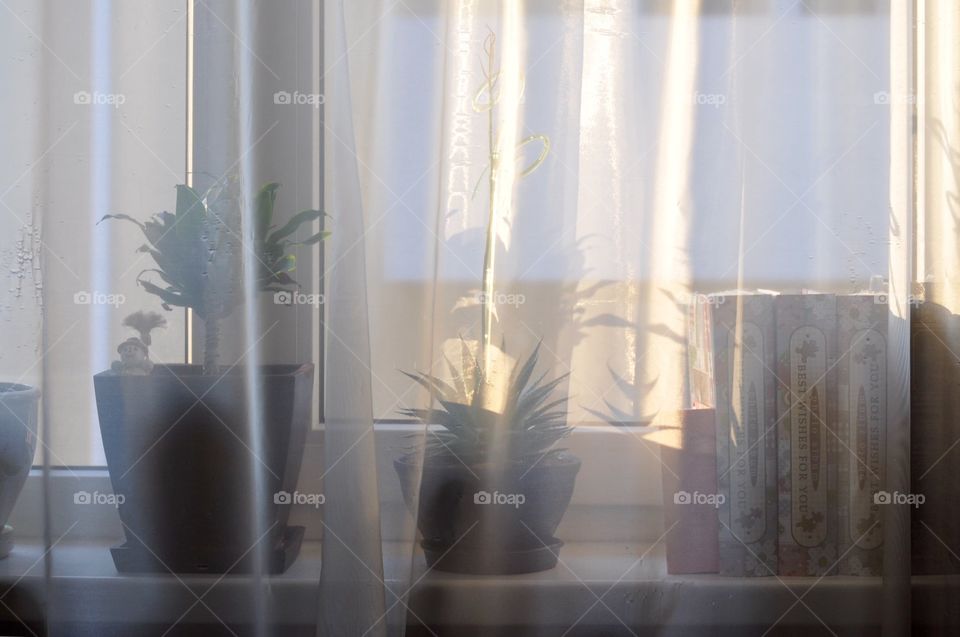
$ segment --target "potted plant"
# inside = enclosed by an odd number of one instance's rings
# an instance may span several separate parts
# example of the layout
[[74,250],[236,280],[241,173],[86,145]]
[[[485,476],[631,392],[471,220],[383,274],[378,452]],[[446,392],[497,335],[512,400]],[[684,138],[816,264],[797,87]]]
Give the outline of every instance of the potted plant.
[[39,392],[36,388],[16,383],[0,383],[0,524],[3,528],[0,532],[0,559],[7,557],[13,548],[12,528],[6,523],[23,487],[33,462],[36,449]]
[[439,406],[428,409],[407,408],[401,412],[428,425],[437,425],[440,431],[428,430],[429,439],[422,461],[418,453],[408,453],[394,461],[408,506],[417,501],[416,485],[421,472],[417,520],[428,565],[441,570],[479,574],[503,574],[533,572],[555,567],[562,542],[553,536],[570,502],[580,462],[574,455],[553,446],[570,432],[562,406],[566,397],[551,399],[551,393],[566,379],[566,375],[545,382],[545,374],[534,380],[539,345],[522,365],[515,365],[506,386],[506,403],[499,411],[484,408],[485,394],[490,391],[487,374],[465,341],[460,369],[448,361],[455,384],[428,374],[409,375],[434,395]]
[[[428,442],[423,457],[415,451],[394,460],[405,500],[416,516],[428,565],[441,570],[477,574],[507,574],[539,571],[555,567],[562,542],[553,536],[570,502],[581,461],[555,445],[572,430],[566,425],[565,398],[551,396],[568,375],[546,381],[546,373],[534,378],[540,351],[539,343],[523,363],[514,363],[503,347],[491,342],[495,316],[494,262],[497,238],[497,184],[500,177],[499,146],[494,130],[493,108],[499,99],[500,72],[495,69],[495,37],[491,32],[486,41],[485,83],[477,95],[487,94],[486,101],[473,100],[476,111],[488,113],[489,164],[487,169],[489,205],[480,307],[482,333],[478,341],[461,340],[459,365],[446,359],[451,382],[427,373],[406,374],[430,392],[431,407],[402,409],[401,413],[427,425]],[[519,147],[539,139],[544,148],[536,161],[519,174],[528,175],[540,165],[549,150],[548,138],[537,134],[521,141]]]
[[[242,368],[219,365],[220,322],[243,301],[242,271],[245,245],[241,237],[240,201],[231,183],[221,183],[202,194],[187,185],[177,185],[176,212],[161,212],[142,222],[124,214],[103,217],[136,223],[148,241],[138,250],[150,254],[156,266],[139,273],[138,284],[160,298],[163,309],[190,308],[204,326],[203,365],[154,365],[149,360],[150,330],[163,324],[153,313],[130,316],[125,323],[140,335],[120,345],[121,361],[93,378],[104,450],[127,542],[111,551],[119,571],[227,573],[251,570],[258,540],[269,555],[269,572],[281,572],[296,558],[304,529],[287,525],[291,501],[276,494],[294,492],[311,411],[314,365],[266,365],[256,370],[263,400],[255,421],[263,423],[262,432],[251,432],[247,383]],[[272,223],[279,183],[268,183],[255,195],[255,222],[248,257],[258,259],[258,288],[276,293],[297,285],[290,275],[295,265],[291,238],[301,225],[321,218],[321,211],[302,211],[278,229]],[[319,232],[300,244],[314,244],[326,235]],[[254,519],[268,532],[258,539]]]

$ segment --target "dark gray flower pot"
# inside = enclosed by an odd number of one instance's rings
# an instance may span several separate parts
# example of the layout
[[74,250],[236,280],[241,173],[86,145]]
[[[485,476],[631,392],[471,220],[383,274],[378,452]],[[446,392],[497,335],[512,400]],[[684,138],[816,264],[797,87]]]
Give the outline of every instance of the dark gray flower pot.
[[[468,467],[455,458],[431,457],[423,466],[416,516],[428,565],[438,570],[474,574],[515,574],[548,570],[556,565],[562,543],[554,534],[570,502],[581,463],[577,457],[565,452],[550,453],[533,466],[514,465],[494,478],[486,466]],[[411,454],[394,461],[407,506],[413,511],[418,473],[422,469]],[[490,501],[496,493],[505,498],[523,495],[523,504],[498,503]]]
[[26,385],[10,383],[0,383],[0,527],[0,558],[6,557],[12,549],[12,529],[6,525],[12,510],[21,492],[32,465],[35,454],[37,441],[37,418],[40,393],[37,389]]
[[[222,377],[202,374],[199,366],[177,365],[157,366],[149,376],[125,376],[104,372],[94,377],[101,432],[114,493],[123,498],[118,507],[127,542],[111,551],[118,571],[236,573],[251,571],[258,541],[256,519],[267,532],[258,542],[267,555],[269,572],[283,572],[297,556],[304,528],[287,526],[291,503],[278,501],[274,494],[295,491],[306,433],[309,429],[314,365],[268,365],[259,370],[264,403],[262,439],[257,444],[248,428],[246,379],[239,366]],[[263,475],[263,484],[255,484],[255,469]]]

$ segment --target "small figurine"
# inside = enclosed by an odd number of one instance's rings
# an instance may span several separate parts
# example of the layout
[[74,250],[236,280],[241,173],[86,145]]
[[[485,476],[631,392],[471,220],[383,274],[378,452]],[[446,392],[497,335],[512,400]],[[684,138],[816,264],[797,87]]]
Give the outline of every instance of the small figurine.
[[111,363],[111,369],[115,374],[130,375],[150,375],[155,364],[149,359],[149,345],[152,343],[150,333],[153,329],[166,327],[166,319],[155,312],[145,312],[139,311],[127,316],[124,320],[123,325],[131,328],[138,332],[139,337],[130,337],[118,346],[117,350],[120,355],[120,360]]
[[150,361],[147,347],[138,337],[131,337],[119,345],[117,350],[120,355],[120,361],[114,361],[111,365],[111,370],[118,374],[129,375],[149,375],[152,371],[154,364]]

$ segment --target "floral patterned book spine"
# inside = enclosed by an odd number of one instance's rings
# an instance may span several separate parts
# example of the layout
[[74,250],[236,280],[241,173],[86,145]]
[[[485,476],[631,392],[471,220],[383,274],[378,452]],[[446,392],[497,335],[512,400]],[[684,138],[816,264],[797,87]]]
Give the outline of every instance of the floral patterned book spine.
[[687,307],[687,345],[688,403],[690,408],[713,408],[715,404],[713,358],[712,325],[712,308],[714,299],[724,297],[711,297],[701,294],[695,294]]
[[839,484],[839,530],[840,574],[873,576],[882,574],[882,519],[880,508],[883,498],[887,417],[887,347],[886,342],[888,309],[881,295],[862,294],[837,297],[840,359],[837,366],[839,381]]
[[714,305],[714,346],[716,385],[717,468],[719,493],[723,496],[719,509],[719,568],[721,574],[735,576],[768,576],[777,574],[777,465],[775,350],[775,333],[774,296],[769,294],[738,294],[718,297]]
[[778,565],[780,574],[790,576],[815,576],[835,574],[837,565],[837,467],[836,456],[838,429],[837,398],[837,304],[835,295],[803,294],[777,296],[776,307],[779,509]]

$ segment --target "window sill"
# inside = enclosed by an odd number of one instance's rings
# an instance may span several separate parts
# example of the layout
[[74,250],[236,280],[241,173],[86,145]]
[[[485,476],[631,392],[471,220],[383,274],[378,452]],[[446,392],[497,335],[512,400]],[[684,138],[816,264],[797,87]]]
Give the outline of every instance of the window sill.
[[[863,620],[878,621],[881,595],[881,578],[829,577],[817,582],[816,578],[730,578],[713,575],[666,576],[663,547],[629,543],[570,542],[561,551],[561,564],[547,572],[513,576],[468,576],[432,571],[421,579],[410,596],[410,608],[431,627],[453,626],[467,630],[478,627],[531,625],[550,634],[569,626],[622,628],[621,622],[634,629],[667,626],[709,630],[713,627],[748,628],[770,626],[808,590],[803,602],[833,629],[857,628],[871,630],[879,626],[864,626]],[[54,617],[78,624],[168,625],[178,620],[182,625],[243,624],[250,620],[251,605],[246,603],[250,579],[240,576],[194,576],[120,575],[115,571],[108,549],[112,541],[62,541],[52,550]],[[304,630],[315,625],[320,568],[321,543],[305,542],[299,558],[285,574],[269,578],[270,615],[281,619],[280,626]],[[18,539],[13,554],[0,563],[0,587],[22,592],[27,597],[42,598],[44,561],[41,542]],[[388,585],[394,590],[405,591],[409,583],[399,579],[409,565],[407,542],[389,542],[384,545]],[[816,626],[821,622],[799,604],[777,625],[782,626]],[[959,586],[943,577],[915,577],[912,583],[916,592]],[[12,608],[25,621],[35,620],[29,608]],[[423,557],[413,562],[423,570]],[[205,604],[195,603],[201,595]]]
[[[567,541],[638,542],[655,540],[663,531],[659,510],[661,498],[661,470],[656,445],[641,438],[650,428],[581,427],[562,444],[583,461],[572,500],[557,535]],[[55,539],[68,531],[71,539],[97,540],[118,538],[123,535],[119,517],[111,506],[76,506],[73,497],[79,491],[104,494],[113,493],[108,471],[103,467],[79,469],[55,468],[50,470],[48,490],[44,490],[42,470],[35,468],[31,473],[9,520],[19,538],[33,539],[43,537],[44,499],[50,501],[50,532]],[[412,528],[393,462],[403,448],[409,445],[408,434],[423,431],[422,426],[406,424],[378,424],[375,429],[383,536],[385,540],[409,540]],[[303,493],[324,493],[325,462],[322,431],[312,431],[306,442],[297,489]],[[293,506],[290,523],[306,527],[306,540],[321,540],[323,507]]]

